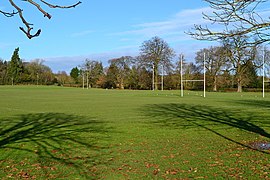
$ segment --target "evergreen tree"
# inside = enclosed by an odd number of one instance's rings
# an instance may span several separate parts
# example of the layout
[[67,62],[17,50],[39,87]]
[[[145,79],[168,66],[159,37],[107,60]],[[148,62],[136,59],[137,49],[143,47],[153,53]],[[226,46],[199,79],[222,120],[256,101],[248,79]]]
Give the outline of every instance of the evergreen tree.
[[13,85],[20,81],[20,75],[22,71],[22,62],[19,56],[19,48],[17,48],[15,49],[10,62],[8,68],[8,74],[11,81],[12,86]]
[[76,67],[72,69],[70,73],[70,75],[74,80],[77,85],[78,82],[78,78],[80,73],[78,68]]
[[6,84],[7,80],[7,63],[8,65],[7,61],[5,61],[1,59],[0,60],[0,84],[3,85],[1,84]]
[[247,61],[246,64],[242,65],[245,66],[246,83],[248,88],[254,88],[258,87],[259,83],[257,72],[256,68],[252,61]]

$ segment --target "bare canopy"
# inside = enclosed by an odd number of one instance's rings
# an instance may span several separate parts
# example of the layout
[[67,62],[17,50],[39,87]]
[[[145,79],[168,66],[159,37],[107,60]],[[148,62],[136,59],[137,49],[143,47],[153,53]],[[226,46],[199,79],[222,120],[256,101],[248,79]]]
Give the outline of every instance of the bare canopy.
[[237,36],[246,36],[250,37],[248,44],[252,46],[264,43],[270,41],[269,34],[270,25],[270,21],[269,17],[264,14],[268,10],[267,5],[268,0],[203,0],[208,3],[213,11],[212,14],[203,14],[203,18],[210,21],[215,25],[219,25],[223,26],[222,30],[215,29],[214,27],[210,28],[207,26],[199,25],[195,25],[193,30],[187,33],[194,38],[200,40],[207,40],[214,41],[219,40],[223,41],[225,39]]
[[[18,15],[25,26],[25,28],[23,27],[19,27],[21,31],[25,33],[25,34],[29,39],[39,36],[41,32],[41,29],[38,29],[36,33],[32,33],[31,31],[33,30],[33,24],[29,23],[25,18],[23,12],[23,8],[20,7],[17,2],[15,4],[14,0],[8,0],[10,4],[14,9],[12,12],[8,12],[0,10],[0,14],[2,14],[7,17],[12,17],[16,15]],[[78,2],[68,6],[63,6],[52,4],[44,0],[38,0],[41,2],[38,2],[38,3],[32,0],[22,0],[36,7],[40,13],[41,12],[46,18],[51,19],[52,15],[45,11],[41,5],[42,3],[44,6],[48,6],[50,8],[59,8],[64,9],[73,8],[79,5],[82,2],[78,1]]]

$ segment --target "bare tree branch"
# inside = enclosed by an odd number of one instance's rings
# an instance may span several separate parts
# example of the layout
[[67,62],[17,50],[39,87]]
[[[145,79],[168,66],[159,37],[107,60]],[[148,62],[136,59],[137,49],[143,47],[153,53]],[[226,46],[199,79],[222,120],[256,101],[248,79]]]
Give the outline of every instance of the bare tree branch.
[[54,5],[47,2],[43,0],[39,0],[51,8],[74,8],[83,2],[80,1],[75,4],[68,6],[64,6]]
[[19,13],[14,11],[12,12],[7,12],[0,10],[0,13],[7,17],[12,17],[17,14]]
[[35,6],[44,16],[44,17],[48,17],[46,18],[51,19],[51,15],[42,9],[40,5],[37,3],[31,0],[24,0]]
[[[29,23],[25,18],[23,13],[23,9],[17,5],[14,1],[15,0],[8,0],[10,3],[12,7],[16,9],[16,11],[11,12],[7,12],[0,10],[0,14],[2,14],[7,17],[12,17],[18,14],[22,22],[25,26],[26,29],[22,28],[24,27],[19,27],[19,28],[29,39],[39,36],[41,32],[41,29],[38,29],[36,33],[33,34],[31,31],[33,30],[33,24]],[[51,19],[52,16],[41,7],[40,3],[38,3],[33,0],[23,0],[36,7],[40,13],[41,12],[46,18]],[[81,4],[81,1],[78,2],[72,5],[66,6],[55,5],[47,2],[48,1],[42,0],[40,0],[42,3],[46,5],[50,8],[59,8],[63,9],[74,8],[80,4]]]
[[217,30],[211,29],[207,26],[198,25],[194,25],[194,28],[190,31],[186,33],[190,35],[194,38],[200,40],[218,41],[237,36],[242,36],[244,35],[250,37],[248,44],[253,45],[257,45],[266,42],[270,41],[269,35],[270,25],[270,19],[263,18],[260,14],[258,8],[262,6],[268,0],[203,0],[207,2],[214,11],[212,15],[203,14],[203,18],[209,21],[214,25],[219,25],[223,26],[223,30]]

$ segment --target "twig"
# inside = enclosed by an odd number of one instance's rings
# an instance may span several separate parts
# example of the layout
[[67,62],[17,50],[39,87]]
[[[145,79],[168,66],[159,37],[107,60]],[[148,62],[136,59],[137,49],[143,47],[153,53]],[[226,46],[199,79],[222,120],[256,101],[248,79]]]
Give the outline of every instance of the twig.
[[[41,29],[40,29],[34,34],[30,33],[33,29],[33,24],[30,23],[25,20],[23,13],[23,9],[21,9],[15,2],[14,4],[14,0],[9,0],[10,4],[18,11],[9,12],[1,11],[0,9],[0,14],[2,14],[6,16],[7,17],[11,17],[17,14],[19,14],[20,19],[21,19],[23,24],[25,25],[26,29],[22,28],[24,27],[19,27],[19,28],[29,39],[39,36],[41,32]],[[74,8],[83,2],[80,1],[70,6],[66,6],[54,5],[44,0],[39,0],[46,5],[51,8],[59,8],[63,9]],[[43,15],[49,19],[51,19],[52,16],[41,7],[39,3],[37,3],[33,0],[22,0],[25,1],[36,7]]]

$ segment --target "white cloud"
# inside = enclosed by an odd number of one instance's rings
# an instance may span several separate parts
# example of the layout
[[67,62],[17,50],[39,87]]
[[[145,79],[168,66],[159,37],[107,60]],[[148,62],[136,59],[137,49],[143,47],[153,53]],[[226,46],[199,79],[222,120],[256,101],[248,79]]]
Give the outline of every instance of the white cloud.
[[79,37],[86,36],[93,33],[95,31],[91,30],[86,30],[84,31],[78,32],[71,34],[71,37]]
[[62,56],[57,57],[53,57],[41,58],[45,60],[45,64],[52,68],[53,72],[64,71],[65,71],[68,73],[70,72],[72,68],[77,66],[77,67],[83,64],[86,59],[89,59],[98,61],[102,62],[104,66],[107,66],[108,64],[108,60],[119,57],[124,56],[136,56],[137,54],[136,50],[135,52],[127,48],[128,49],[123,49],[112,51],[105,52],[101,53],[96,53],[88,55],[72,56],[60,57]]
[[185,33],[184,32],[189,30],[195,24],[206,24],[210,22],[202,18],[202,12],[207,13],[211,12],[211,8],[207,7],[206,8],[194,9],[189,9],[181,11],[169,19],[165,21],[155,22],[151,22],[134,25],[132,30],[110,34],[113,35],[117,35],[121,36],[126,35],[136,35],[146,37],[150,37],[158,35],[159,36],[174,36],[185,35]]
[[127,42],[133,40],[129,38],[122,38],[118,41],[125,42]]
[[[134,56],[138,55],[139,47],[142,42],[148,38],[155,36],[160,36],[170,43],[175,49],[177,53],[185,53],[187,58],[192,60],[196,51],[203,47],[203,42],[199,42],[194,40],[189,36],[184,33],[192,28],[194,24],[200,24],[205,25],[209,23],[202,18],[202,12],[207,13],[211,12],[211,8],[202,8],[198,9],[190,9],[181,11],[165,21],[143,23],[139,24],[133,25],[129,31],[119,32],[108,35],[113,36],[119,36],[119,42],[123,42],[122,46],[115,47],[112,51],[108,51],[103,53],[98,53],[87,55],[76,56],[70,57],[59,57],[43,58],[47,61],[45,63],[51,67],[54,67],[53,71],[64,70],[68,72],[74,67],[82,64],[86,58],[102,61],[104,66],[108,66],[107,61],[110,59],[127,55]],[[94,32],[90,30],[88,30],[72,34],[73,37],[84,36]]]
[[0,41],[0,48],[2,49],[10,47],[18,46],[24,43],[21,42],[13,43],[1,43]]
[[185,33],[191,29],[195,24],[207,25],[211,23],[204,19],[202,13],[206,13],[207,14],[212,13],[212,9],[209,7],[203,7],[205,8],[193,9],[189,9],[183,10],[177,13],[171,17],[164,21],[149,22],[133,25],[129,31],[119,32],[110,35],[115,36],[119,36],[121,41],[127,37],[129,38],[133,45],[131,46],[128,44],[119,47],[115,50],[121,49],[133,51],[138,51],[140,44],[145,40],[154,36],[159,36],[166,40],[171,46],[175,49],[176,53],[185,53],[190,59],[194,59],[194,53],[201,48],[206,47],[204,46],[209,46],[210,43],[203,42],[195,40],[191,37]]

